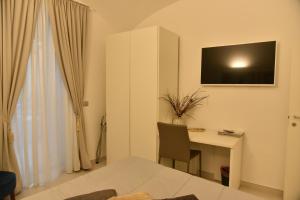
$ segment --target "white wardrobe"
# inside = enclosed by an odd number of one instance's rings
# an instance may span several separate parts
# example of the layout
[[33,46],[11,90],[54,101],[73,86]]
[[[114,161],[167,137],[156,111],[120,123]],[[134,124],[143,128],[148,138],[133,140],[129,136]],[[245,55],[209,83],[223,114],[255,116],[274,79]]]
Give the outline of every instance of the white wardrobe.
[[107,124],[107,162],[110,163],[131,156],[136,156],[155,161],[157,160],[158,146],[158,140],[157,121],[171,122],[171,114],[169,106],[159,98],[168,92],[177,96],[178,90],[178,70],[179,37],[175,34],[163,28],[155,26],[117,34],[110,36],[106,44],[106,102]]

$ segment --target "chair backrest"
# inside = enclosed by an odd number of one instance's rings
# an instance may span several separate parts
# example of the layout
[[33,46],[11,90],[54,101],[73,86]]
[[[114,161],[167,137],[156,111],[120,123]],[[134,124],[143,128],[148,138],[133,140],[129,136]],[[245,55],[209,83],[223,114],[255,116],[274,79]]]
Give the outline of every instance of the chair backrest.
[[174,159],[179,161],[188,162],[189,162],[190,158],[190,142],[187,127],[183,125],[165,124],[167,123],[158,122],[157,125],[158,125],[159,135],[159,156],[162,157]]

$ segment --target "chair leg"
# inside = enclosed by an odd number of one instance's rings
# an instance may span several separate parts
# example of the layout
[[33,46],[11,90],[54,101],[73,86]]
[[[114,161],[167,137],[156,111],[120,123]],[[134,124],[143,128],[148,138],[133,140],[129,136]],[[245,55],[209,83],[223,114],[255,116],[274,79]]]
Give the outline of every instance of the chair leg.
[[175,160],[173,158],[172,162],[172,166],[175,170]]
[[188,162],[187,165],[187,173],[191,172],[190,171],[190,162]]
[[199,177],[203,176],[202,175],[202,153],[200,150],[199,157]]
[[161,161],[161,157],[159,156],[158,161],[159,165]]
[[10,195],[10,200],[15,200],[15,193],[13,191]]

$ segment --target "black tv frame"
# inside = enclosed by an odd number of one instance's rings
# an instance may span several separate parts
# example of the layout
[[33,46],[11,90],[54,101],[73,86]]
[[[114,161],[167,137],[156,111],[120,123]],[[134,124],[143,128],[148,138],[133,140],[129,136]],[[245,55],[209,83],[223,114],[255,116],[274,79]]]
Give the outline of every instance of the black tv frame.
[[245,43],[230,45],[215,46],[202,48],[202,54],[200,55],[203,55],[203,49],[216,48],[228,47],[237,46],[247,45],[263,43],[275,43],[275,48],[274,73],[273,83],[264,84],[260,83],[245,83],[247,84],[239,83],[203,83],[202,80],[203,73],[202,75],[203,63],[203,56],[201,59],[201,71],[200,84],[203,86],[248,86],[252,87],[263,86],[272,87],[277,86],[277,61],[278,45],[278,41],[274,40],[269,40],[271,41],[253,42],[249,43]]

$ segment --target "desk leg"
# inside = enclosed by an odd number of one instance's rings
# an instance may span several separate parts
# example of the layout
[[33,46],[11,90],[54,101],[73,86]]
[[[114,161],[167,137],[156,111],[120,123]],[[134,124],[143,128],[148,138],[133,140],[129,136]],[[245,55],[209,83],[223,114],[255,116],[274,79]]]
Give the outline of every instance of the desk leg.
[[242,145],[243,139],[241,138],[237,144],[236,143],[235,147],[230,150],[230,172],[229,183],[229,187],[237,189],[240,187],[241,172],[242,154]]

